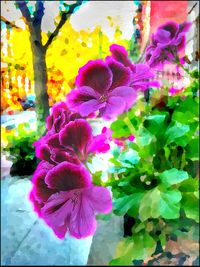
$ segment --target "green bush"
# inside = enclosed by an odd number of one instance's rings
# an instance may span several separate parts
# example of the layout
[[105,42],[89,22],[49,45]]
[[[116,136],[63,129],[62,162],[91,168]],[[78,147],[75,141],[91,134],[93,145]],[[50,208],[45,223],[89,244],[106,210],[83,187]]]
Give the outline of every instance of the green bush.
[[29,127],[30,127],[28,123],[22,123],[18,125],[18,126],[12,133],[7,136],[7,144],[5,148],[3,150],[8,152],[11,160],[12,160],[13,164],[11,168],[11,176],[19,175],[20,176],[31,175],[34,171],[36,167],[37,163],[37,160],[35,156],[35,150],[33,146],[32,147],[33,142],[37,140],[38,139],[38,135],[35,131],[30,129]]
[[[184,92],[171,96],[168,93],[168,88],[162,88],[150,91],[150,95],[149,102],[145,102],[143,96],[138,102],[129,112],[120,116],[111,126],[114,138],[127,137],[131,135],[135,136],[135,142],[125,141],[123,152],[119,147],[115,147],[111,161],[113,166],[110,170],[110,177],[105,186],[111,186],[113,194],[114,207],[113,210],[114,214],[122,216],[123,215],[133,218],[133,223],[130,230],[131,234],[120,241],[115,257],[110,263],[110,265],[134,265],[134,261],[142,261],[148,258],[153,254],[163,253],[167,240],[182,237],[192,240],[198,240],[199,204],[198,162],[199,152],[199,134],[198,121],[199,99],[196,93],[199,87],[198,80],[194,79]],[[197,73],[193,72],[192,78],[197,78]]]

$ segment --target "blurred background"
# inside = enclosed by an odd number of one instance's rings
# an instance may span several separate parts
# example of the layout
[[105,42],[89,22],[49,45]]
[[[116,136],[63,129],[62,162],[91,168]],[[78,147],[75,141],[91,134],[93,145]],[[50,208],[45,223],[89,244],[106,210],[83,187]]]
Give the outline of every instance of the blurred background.
[[[42,9],[39,1],[1,1],[1,115],[1,177],[6,185],[3,197],[10,195],[13,189],[18,199],[23,199],[29,187],[29,182],[36,167],[37,161],[32,143],[43,134],[45,119],[52,105],[59,101],[65,100],[66,94],[74,88],[78,69],[90,60],[100,58],[104,59],[109,53],[109,46],[114,43],[125,46],[128,51],[130,58],[135,62],[142,62],[145,49],[149,43],[151,34],[162,24],[170,20],[181,23],[187,20],[192,22],[192,26],[187,35],[187,44],[185,53],[193,64],[197,64],[196,58],[199,57],[199,35],[199,1],[167,1],[140,1],[42,1],[44,5]],[[27,237],[29,228],[23,228],[20,237],[13,238],[13,232],[16,236],[19,230],[13,229],[12,234],[8,228],[4,235],[4,241],[9,243],[10,248],[4,249],[3,260],[8,265],[15,262],[14,258],[18,249]],[[175,70],[169,66],[161,72],[156,72],[157,78],[161,80],[167,78],[173,82],[176,78]],[[26,210],[21,203],[17,202],[15,197],[13,211],[20,210]],[[28,18],[36,18],[40,20],[41,27],[37,26],[37,21],[27,24]],[[41,49],[36,50],[36,41],[47,47],[45,51]],[[96,261],[93,254],[91,260]]]
[[[189,59],[194,61],[198,48],[198,33],[199,17],[197,1],[170,1],[167,5],[162,1],[116,1],[84,1],[71,12],[59,29],[59,23],[63,13],[69,12],[69,6],[77,1],[44,1],[44,13],[41,19],[41,26],[39,32],[43,46],[51,38],[45,53],[35,51],[32,44],[35,32],[27,25],[25,16],[14,1],[2,1],[1,28],[1,138],[2,151],[14,164],[11,168],[11,175],[30,175],[35,167],[35,159],[32,144],[42,133],[37,131],[37,119],[43,124],[51,106],[58,101],[64,100],[67,93],[74,88],[74,81],[80,67],[92,59],[105,58],[109,53],[109,46],[114,43],[125,46],[134,62],[142,61],[145,48],[148,44],[151,35],[161,23],[171,20],[180,23],[187,20],[192,21],[192,27],[188,34],[186,53]],[[174,70],[170,67],[161,73],[157,72],[157,78],[162,80],[165,76],[169,79],[175,79]],[[39,8],[34,1],[26,1],[30,16],[34,16]],[[56,27],[58,30],[55,35]]]

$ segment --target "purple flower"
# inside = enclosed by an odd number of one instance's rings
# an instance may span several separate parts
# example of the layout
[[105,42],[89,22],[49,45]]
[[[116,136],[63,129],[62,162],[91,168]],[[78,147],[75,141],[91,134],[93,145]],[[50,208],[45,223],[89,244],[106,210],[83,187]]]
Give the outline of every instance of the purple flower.
[[44,139],[43,143],[36,147],[36,156],[42,160],[48,161],[50,163],[56,165],[64,161],[70,162],[75,164],[79,164],[86,161],[89,154],[98,153],[106,153],[110,148],[108,135],[107,137],[106,132],[96,136],[92,136],[92,129],[90,125],[86,120],[82,119],[77,119],[66,124],[60,132],[50,136],[49,138]]
[[147,65],[143,64],[134,64],[132,67],[132,77],[130,86],[137,90],[145,91],[146,90],[150,87],[160,87],[160,83],[158,81],[154,81],[151,79],[153,79],[155,75],[150,69]]
[[67,100],[70,110],[79,112],[83,116],[87,116],[94,112],[99,111],[99,115],[105,119],[110,119],[114,118],[120,114],[127,110],[135,103],[136,99],[136,92],[129,86],[131,78],[131,73],[130,69],[125,67],[120,63],[115,61],[105,62],[101,60],[97,60],[93,61],[89,61],[86,65],[79,69],[79,74],[76,80],[77,89],[70,92],[67,97]]
[[37,148],[38,149],[40,145],[46,144],[47,140],[53,135],[56,133],[58,133],[69,121],[73,121],[78,118],[81,118],[80,114],[76,113],[72,113],[68,108],[66,103],[64,102],[60,102],[53,105],[51,115],[48,116],[46,120],[46,129],[48,130],[46,134],[40,138],[40,139],[33,143],[33,146]]
[[60,133],[59,136],[60,144],[66,147],[72,147],[77,154],[82,160],[86,160],[88,154],[106,152],[110,149],[109,143],[109,139],[107,135],[103,133],[99,135],[95,136],[92,135],[92,129],[88,122],[82,119],[78,119],[77,121],[71,122],[67,125],[65,127]]
[[117,61],[122,63],[123,65],[127,67],[131,67],[133,65],[131,61],[128,56],[128,53],[124,47],[116,44],[114,44],[110,46],[110,51],[113,59]]
[[55,167],[45,163],[46,162],[41,162],[34,175],[33,184],[33,188],[30,194],[30,199],[33,204],[34,209],[43,220],[52,228],[54,232],[59,238],[63,239],[67,231],[73,236],[77,238],[83,238],[94,234],[96,227],[96,221],[95,217],[96,213],[109,213],[112,208],[112,202],[110,193],[106,188],[98,186],[94,186],[91,181],[91,177],[86,168],[82,165],[75,165],[70,163],[64,162],[61,163]]
[[186,38],[185,34],[189,29],[191,25],[191,23],[187,22],[185,22],[179,25],[177,23],[170,21],[159,27],[156,33],[152,35],[152,43],[147,47],[146,52],[146,61],[150,67],[155,67],[162,68],[163,64],[177,61],[178,60],[178,53],[185,48],[186,42]]
[[46,122],[46,128],[49,130],[53,130],[54,132],[58,132],[69,122],[81,117],[78,113],[72,113],[68,108],[66,103],[64,102],[58,102],[60,103],[56,103],[52,108],[52,114],[47,117]]
[[121,63],[125,66],[130,68],[131,72],[131,78],[129,86],[136,90],[146,91],[149,87],[160,87],[160,82],[151,80],[154,78],[155,74],[150,70],[149,66],[139,63],[141,64],[133,64],[129,58],[128,57],[128,53],[124,47],[116,44],[114,44],[110,46],[111,55],[106,58],[107,63],[113,59],[120,62]]

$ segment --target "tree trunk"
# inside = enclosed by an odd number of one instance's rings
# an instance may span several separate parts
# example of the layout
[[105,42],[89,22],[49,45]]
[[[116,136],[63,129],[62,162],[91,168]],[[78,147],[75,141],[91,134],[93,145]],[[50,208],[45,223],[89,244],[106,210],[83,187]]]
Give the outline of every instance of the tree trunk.
[[49,114],[49,104],[47,90],[47,72],[46,61],[45,56],[46,58],[46,52],[37,42],[32,44],[33,54],[33,59],[34,79],[34,88],[36,96],[36,111],[38,122],[44,122],[46,118]]
[[44,131],[45,121],[46,117],[49,115],[49,103],[47,89],[47,77],[46,56],[46,49],[42,46],[41,39],[41,31],[39,28],[35,27],[31,29],[30,30],[30,38],[32,50],[33,59],[34,81],[34,89],[36,96],[36,107],[37,125],[38,130],[43,131]]

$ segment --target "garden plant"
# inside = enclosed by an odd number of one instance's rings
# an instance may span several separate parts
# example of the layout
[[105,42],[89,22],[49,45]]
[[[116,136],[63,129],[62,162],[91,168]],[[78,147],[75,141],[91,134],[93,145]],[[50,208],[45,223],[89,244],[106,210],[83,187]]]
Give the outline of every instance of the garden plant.
[[[30,199],[37,214],[54,232],[57,237],[63,239],[67,233],[76,238],[84,238],[94,234],[96,229],[96,218],[108,219],[113,213],[120,216],[124,216],[124,236],[118,245],[117,251],[109,265],[135,265],[152,261],[151,257],[165,252],[165,247],[169,241],[191,240],[195,242],[198,238],[198,224],[199,220],[198,205],[199,201],[198,186],[198,144],[199,140],[198,115],[198,107],[199,73],[197,69],[192,69],[186,61],[186,57],[180,57],[180,51],[184,50],[186,42],[186,33],[189,29],[191,24],[187,22],[180,24],[169,22],[160,26],[152,36],[150,45],[146,49],[144,63],[133,63],[124,47],[117,44],[110,45],[110,54],[104,59],[91,60],[80,68],[75,83],[77,87],[66,96],[66,100],[55,104],[46,120],[46,134],[35,142],[36,156],[40,160],[32,179],[32,189],[30,193]],[[185,85],[180,90],[164,81],[157,81],[156,74],[157,69],[161,71],[166,64],[172,64],[177,66],[177,71],[190,79],[190,84]],[[102,171],[92,173],[91,167],[94,157],[100,153],[110,153],[109,166],[106,180],[102,179]],[[102,127],[101,133],[95,134],[89,122],[94,119],[111,123],[110,127]],[[97,216],[97,214],[109,214],[104,216]]]

